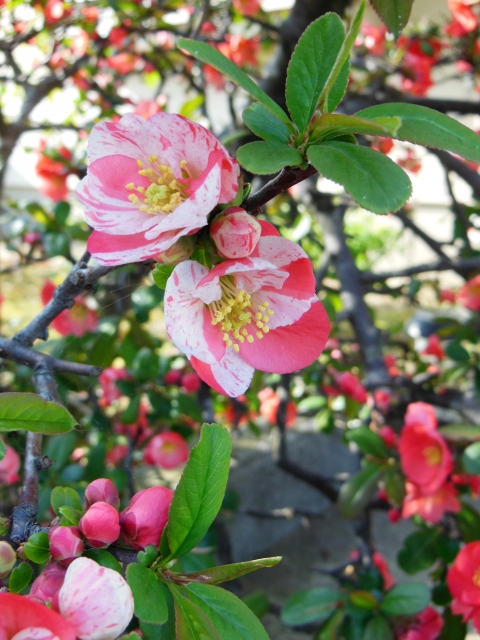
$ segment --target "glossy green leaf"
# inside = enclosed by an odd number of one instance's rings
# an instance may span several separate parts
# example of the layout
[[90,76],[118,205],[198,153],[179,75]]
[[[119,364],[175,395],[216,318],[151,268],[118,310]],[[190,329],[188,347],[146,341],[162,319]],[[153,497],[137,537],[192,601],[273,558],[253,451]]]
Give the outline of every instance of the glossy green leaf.
[[[281,557],[267,558],[219,566],[192,573],[182,574],[172,573],[172,579],[183,583],[196,582],[215,585],[227,581],[235,579],[259,569],[272,567],[276,565],[281,561]],[[170,575],[167,571],[165,575]]]
[[25,589],[29,585],[32,578],[33,572],[32,567],[28,564],[23,562],[13,569],[10,575],[9,584],[9,588],[10,592],[15,593],[19,593]]
[[405,485],[405,478],[402,472],[399,463],[388,467],[387,468],[384,479],[385,483],[385,490],[389,498],[398,505],[401,505],[406,494]]
[[318,631],[315,640],[338,640],[338,632],[341,625],[344,619],[345,613],[343,609],[338,609],[329,619],[324,622]]
[[196,58],[203,62],[212,66],[233,82],[241,87],[278,119],[288,124],[290,120],[283,110],[246,74],[220,52],[208,44],[185,38],[179,38],[177,41],[177,47],[186,51]]
[[155,283],[160,289],[165,289],[168,279],[173,271],[174,270],[174,266],[162,264],[157,263],[152,273],[152,276]]
[[363,609],[372,610],[376,608],[378,604],[378,600],[370,591],[362,590],[352,591],[349,595],[349,600],[357,607]]
[[370,2],[377,13],[382,20],[389,31],[394,34],[396,39],[398,37],[408,21],[413,3],[413,0],[370,0]]
[[435,528],[424,528],[409,535],[404,541],[403,546],[397,557],[398,564],[403,571],[409,574],[413,574],[419,571],[427,569],[435,562],[438,556],[436,548],[436,543],[439,536],[439,531]]
[[301,154],[298,150],[279,142],[267,141],[256,141],[245,145],[239,148],[237,152],[237,160],[245,169],[254,174],[262,175],[275,173],[287,166],[296,166],[302,163],[303,159]]
[[409,178],[401,168],[389,158],[383,154],[363,146],[334,141],[329,141],[309,148],[307,154],[310,162],[322,175],[331,180],[342,185],[349,194],[365,209],[381,214],[387,213],[398,210],[410,197],[412,188]]
[[56,486],[52,491],[51,496],[51,505],[53,510],[57,516],[60,515],[60,507],[67,506],[80,511],[82,510],[82,504],[78,493],[73,489],[69,487]]
[[221,640],[268,640],[268,636],[263,626],[259,620],[246,604],[230,592],[224,589],[215,586],[193,583],[184,588],[189,600],[201,610],[212,623],[218,635]]
[[172,557],[178,557],[188,552],[200,542],[215,518],[221,506],[227,482],[230,462],[231,440],[227,430],[217,424],[203,424],[200,441],[192,450],[188,461],[174,495],[169,512],[169,545]]
[[457,362],[469,362],[470,356],[468,352],[459,342],[455,340],[446,346],[445,352],[448,357]]
[[480,442],[475,442],[467,447],[463,452],[461,458],[462,465],[464,470],[467,474],[471,474],[476,475],[480,474]]
[[42,564],[48,561],[50,554],[48,533],[44,532],[39,532],[29,537],[23,548],[28,559],[37,564]]
[[367,108],[354,115],[364,118],[393,117],[399,117],[403,123],[395,136],[396,138],[425,146],[442,149],[450,151],[475,162],[480,162],[480,136],[466,126],[451,118],[430,108],[402,103],[388,103]]
[[365,628],[364,633],[363,640],[394,640],[393,632],[388,622],[384,617],[380,616],[375,616],[368,622]]
[[182,595],[179,588],[169,587],[174,595],[174,599],[176,623],[176,636],[177,640],[223,640],[216,630],[212,622],[201,608]]
[[348,115],[327,113],[321,116],[316,125],[313,134],[311,138],[311,142],[329,139],[347,134],[357,134],[379,136],[394,136],[401,124],[401,119],[392,117],[379,118],[371,120]]
[[298,591],[291,596],[284,606],[281,612],[281,618],[284,623],[293,626],[305,624],[316,621],[317,622],[324,620],[332,614],[342,600],[342,594],[338,590],[326,587],[316,587],[318,588]]
[[430,600],[430,593],[429,589],[426,585],[417,583],[408,583],[394,586],[387,592],[381,604],[381,611],[390,616],[407,616],[414,615],[421,612],[426,608]]
[[436,640],[465,640],[467,633],[467,625],[462,620],[462,615],[453,615],[450,608],[447,608],[443,615],[444,625],[440,634]]
[[51,435],[68,432],[76,426],[76,421],[65,408],[53,402],[47,402],[38,395],[31,393],[8,392],[0,394],[0,431],[12,431],[22,429],[33,432]]
[[158,549],[153,545],[148,545],[144,551],[139,551],[137,558],[138,562],[142,565],[147,567],[151,565],[155,561],[159,554]]
[[5,457],[6,451],[6,444],[0,438],[0,461]]
[[[286,85],[286,103],[291,116],[301,132],[305,132],[318,105],[319,97],[331,73],[345,38],[345,29],[339,16],[334,13],[327,13],[310,24],[300,38],[296,46],[288,66]],[[329,94],[328,103],[328,111],[334,111],[342,99],[347,87],[350,65],[348,59]]]
[[262,592],[253,592],[242,598],[242,600],[256,616],[260,619],[269,612],[270,608],[270,604],[268,596]]
[[176,632],[175,628],[176,624],[174,602],[173,595],[168,588],[166,591],[166,598],[168,613],[168,620],[162,625],[153,625],[140,621],[140,628],[144,636],[148,640],[176,640]]
[[284,122],[276,118],[267,110],[258,103],[254,103],[242,112],[242,116],[243,120],[248,128],[256,135],[264,140],[289,144],[291,132]]
[[480,427],[475,425],[457,424],[442,425],[438,430],[442,436],[448,440],[455,442],[480,440]]
[[83,515],[83,512],[68,506],[63,506],[59,508],[60,521],[60,525],[65,526],[77,526],[80,520]]
[[128,565],[126,575],[128,583],[132,591],[134,600],[134,614],[141,620],[147,623],[160,625],[166,623],[168,616],[168,612],[166,594],[168,591],[167,587],[159,581],[153,571],[139,564],[133,563]]
[[110,552],[105,549],[86,549],[82,555],[95,561],[99,565],[113,570],[118,572],[118,573],[122,574],[122,566],[116,558]]
[[383,469],[381,464],[369,464],[344,483],[340,490],[338,503],[340,514],[346,518],[355,518],[360,516],[366,506],[376,493]]
[[462,508],[456,515],[456,520],[461,533],[461,537],[464,542],[467,543],[480,540],[480,515],[475,508],[467,504],[462,504]]
[[367,427],[358,427],[360,428],[350,429],[346,431],[345,436],[348,442],[354,442],[362,452],[380,458],[387,458],[389,454],[388,450],[382,438]]

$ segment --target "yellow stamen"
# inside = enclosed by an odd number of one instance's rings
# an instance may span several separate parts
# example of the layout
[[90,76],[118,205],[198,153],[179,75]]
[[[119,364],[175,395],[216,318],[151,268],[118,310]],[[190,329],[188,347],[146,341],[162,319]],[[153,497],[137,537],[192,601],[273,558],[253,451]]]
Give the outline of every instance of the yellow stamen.
[[442,459],[442,452],[439,446],[434,445],[424,448],[422,452],[426,460],[428,466],[436,466],[440,464]]

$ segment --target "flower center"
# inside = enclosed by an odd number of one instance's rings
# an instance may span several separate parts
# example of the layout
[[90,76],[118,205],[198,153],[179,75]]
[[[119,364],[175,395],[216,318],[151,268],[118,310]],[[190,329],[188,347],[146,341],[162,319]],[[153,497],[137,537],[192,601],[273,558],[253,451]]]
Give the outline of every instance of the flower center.
[[[255,337],[262,339],[264,335],[269,332],[268,324],[270,317],[274,315],[274,311],[268,309],[269,303],[266,301],[262,302],[256,294],[250,294],[236,288],[232,276],[225,276],[220,278],[220,284],[222,292],[222,298],[207,305],[210,311],[213,325],[219,324],[223,332],[223,339],[228,347],[233,347],[234,352],[239,352],[239,345],[246,341],[253,344]],[[250,329],[246,329],[247,325],[251,325]]]
[[138,205],[139,210],[149,214],[170,213],[180,205],[188,196],[187,192],[190,182],[190,177],[187,168],[187,160],[179,161],[182,172],[182,178],[176,178],[171,167],[164,164],[160,164],[156,155],[148,156],[149,167],[145,167],[144,161],[137,160],[140,175],[150,180],[151,184],[146,188],[142,186],[135,186],[133,182],[127,184],[125,188],[138,192],[130,194],[128,198],[133,204]]
[[476,569],[473,575],[472,580],[474,584],[476,587],[480,587],[480,567]]
[[428,466],[435,466],[440,464],[442,459],[442,452],[440,447],[434,445],[429,447],[424,448],[422,452],[426,460]]

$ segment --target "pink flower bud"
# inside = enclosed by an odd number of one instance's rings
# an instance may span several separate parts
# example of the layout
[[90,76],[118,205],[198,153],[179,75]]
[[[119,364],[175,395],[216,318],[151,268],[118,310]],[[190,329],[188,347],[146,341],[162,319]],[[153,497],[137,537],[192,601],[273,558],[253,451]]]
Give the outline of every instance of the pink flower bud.
[[182,377],[182,371],[180,370],[171,369],[165,374],[164,379],[164,384],[167,385],[179,385]]
[[101,373],[98,379],[103,392],[102,403],[107,406],[111,405],[113,401],[120,398],[122,394],[116,383],[117,380],[125,380],[130,377],[126,368],[122,368],[108,367]]
[[20,458],[17,452],[10,446],[6,444],[6,454],[0,461],[0,485],[9,485],[17,482],[19,478],[18,473],[20,466]]
[[4,541],[0,541],[0,579],[6,577],[10,572],[14,566],[16,561],[16,554],[14,550],[8,542]]
[[260,238],[261,232],[261,227],[258,221],[244,210],[239,207],[231,207],[216,217],[211,226],[210,233],[213,240],[220,255],[225,258],[235,259],[242,258],[249,256],[255,248]]
[[136,550],[142,550],[149,545],[158,546],[164,528],[168,520],[168,513],[173,494],[171,490],[165,487],[153,487],[134,494],[129,506],[120,513],[120,522],[123,536],[126,542]]
[[82,557],[74,560],[67,570],[64,583],[59,595],[59,606],[61,615],[74,627],[77,636],[83,640],[113,640],[119,636],[128,625],[133,615],[133,597],[130,587],[118,572],[101,566],[92,560]]
[[36,602],[28,597],[10,593],[0,592],[0,636],[2,640],[8,639],[15,640],[75,640],[76,636],[75,631],[72,626],[57,613],[51,610],[42,603]]
[[31,587],[29,597],[37,599],[52,605],[53,609],[58,611],[58,594],[62,586],[65,577],[66,569],[56,562],[50,562],[42,571],[33,583]]
[[75,558],[80,556],[84,550],[84,544],[78,528],[73,526],[58,526],[50,529],[49,533],[50,553],[55,560],[65,566],[68,566]]
[[166,250],[159,253],[155,259],[162,264],[175,266],[181,262],[189,259],[193,252],[196,242],[195,236],[184,236],[178,240],[170,247]]
[[86,488],[84,496],[84,503],[86,509],[90,508],[94,503],[100,502],[104,502],[118,509],[120,504],[119,494],[113,482],[108,479],[100,478],[90,483]]
[[201,385],[201,381],[197,373],[193,372],[190,372],[182,376],[181,381],[181,386],[189,393],[197,392]]
[[114,542],[118,539],[120,533],[119,516],[118,511],[111,505],[105,502],[96,502],[91,506],[83,517],[79,521],[78,526],[82,534],[93,547],[98,548],[105,547]]
[[144,451],[144,459],[147,464],[157,465],[166,469],[172,469],[186,462],[189,456],[189,450],[185,441],[178,433],[172,432],[164,432],[154,437],[147,446]]

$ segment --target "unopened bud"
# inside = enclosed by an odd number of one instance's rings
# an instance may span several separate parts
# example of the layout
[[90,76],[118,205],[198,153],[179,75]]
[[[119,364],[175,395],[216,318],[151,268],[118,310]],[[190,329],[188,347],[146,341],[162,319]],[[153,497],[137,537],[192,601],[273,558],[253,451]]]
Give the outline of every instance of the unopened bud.
[[221,257],[232,259],[239,259],[249,256],[255,248],[260,238],[261,232],[261,227],[258,221],[243,209],[239,207],[231,207],[215,218],[210,229],[210,234]]
[[80,556],[84,550],[84,544],[79,529],[71,526],[58,526],[50,529],[49,534],[50,552],[53,558],[64,566],[68,566],[75,558]]
[[160,263],[167,265],[175,266],[181,262],[189,259],[193,252],[196,242],[196,237],[192,235],[193,236],[183,236],[170,247],[166,250],[159,253],[155,259]]
[[83,535],[93,547],[98,548],[106,547],[114,542],[118,539],[120,533],[119,514],[113,506],[104,502],[95,502],[88,510],[78,523],[78,527]]
[[16,554],[14,550],[8,542],[4,541],[0,541],[0,579],[6,577],[10,572],[14,566],[16,561]]
[[163,530],[168,520],[168,513],[173,494],[171,490],[165,487],[153,487],[136,493],[132,498],[130,504],[121,514],[120,519],[123,537],[128,544],[137,550],[144,550],[149,544],[158,547]]
[[66,568],[55,562],[50,562],[42,571],[33,583],[31,587],[29,596],[52,605],[52,608],[58,611],[58,593],[63,584]]
[[111,480],[104,478],[100,478],[93,481],[86,487],[84,498],[85,508],[88,509],[95,503],[100,502],[104,502],[113,506],[115,509],[119,509],[120,501],[118,491]]

